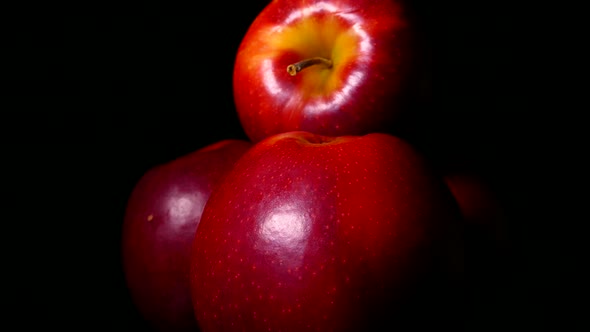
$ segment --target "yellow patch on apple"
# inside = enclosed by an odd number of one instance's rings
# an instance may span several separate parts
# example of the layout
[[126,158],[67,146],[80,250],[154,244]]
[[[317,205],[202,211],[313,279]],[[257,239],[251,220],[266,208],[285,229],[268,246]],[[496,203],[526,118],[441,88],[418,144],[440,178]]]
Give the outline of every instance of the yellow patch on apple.
[[[346,65],[354,60],[358,52],[360,38],[350,25],[342,18],[332,14],[306,16],[289,26],[278,29],[274,27],[264,30],[266,37],[258,40],[265,40],[267,44],[268,56],[287,51],[299,54],[302,60],[317,57],[321,57],[332,61],[332,67],[329,68],[323,65],[314,65],[301,70],[301,83],[309,88],[300,90],[306,93],[305,97],[315,97],[329,94],[340,87],[343,83],[341,76]],[[285,65],[285,75],[289,75],[286,70]]]

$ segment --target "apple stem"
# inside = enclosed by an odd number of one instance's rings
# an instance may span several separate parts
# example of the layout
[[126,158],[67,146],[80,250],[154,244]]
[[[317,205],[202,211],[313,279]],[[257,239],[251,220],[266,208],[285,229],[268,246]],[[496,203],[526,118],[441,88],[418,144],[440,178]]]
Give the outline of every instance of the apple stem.
[[320,64],[324,65],[328,68],[332,68],[332,60],[321,57],[315,57],[307,59],[288,65],[287,67],[287,72],[292,76],[294,76],[303,69],[313,65]]

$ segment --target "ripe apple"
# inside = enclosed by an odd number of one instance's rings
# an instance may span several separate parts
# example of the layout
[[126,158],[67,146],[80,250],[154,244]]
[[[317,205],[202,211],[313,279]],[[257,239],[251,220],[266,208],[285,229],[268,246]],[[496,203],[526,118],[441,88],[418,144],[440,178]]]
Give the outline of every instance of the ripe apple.
[[239,45],[234,65],[233,80],[234,101],[244,131],[253,142],[273,134],[297,130],[332,136],[365,134],[370,132],[383,131],[402,113],[402,99],[410,73],[413,49],[411,45],[411,23],[405,16],[404,6],[397,0],[337,0],[333,1],[305,0],[300,1],[284,0],[273,0],[255,18]]
[[122,234],[122,262],[127,285],[133,301],[139,312],[156,331],[193,331],[198,330],[194,317],[189,288],[189,269],[191,245],[204,206],[212,190],[238,159],[252,145],[248,141],[228,139],[217,142],[147,171],[138,182],[131,193],[125,212]]
[[456,237],[459,213],[450,193],[439,176],[435,175],[426,159],[408,143],[389,134],[375,133],[359,136],[323,136],[300,131],[277,134],[259,142],[246,152],[211,195],[205,208],[193,242],[190,281],[195,315],[203,331],[363,331],[378,327],[382,330],[432,323],[450,322],[451,314],[461,311],[457,306],[460,296],[452,287],[454,280],[446,258],[460,259],[461,239]]

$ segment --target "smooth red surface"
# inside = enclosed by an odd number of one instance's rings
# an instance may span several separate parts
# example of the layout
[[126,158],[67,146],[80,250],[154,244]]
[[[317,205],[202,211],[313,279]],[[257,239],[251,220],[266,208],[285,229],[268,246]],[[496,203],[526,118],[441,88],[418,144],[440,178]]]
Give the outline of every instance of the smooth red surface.
[[453,298],[441,298],[426,281],[439,263],[446,266],[446,258],[460,259],[460,253],[452,252],[462,243],[454,236],[458,222],[458,209],[442,180],[432,172],[426,161],[407,143],[390,135],[373,133],[365,136],[331,138],[300,132],[275,135],[260,142],[245,154],[210,197],[195,237],[191,267],[191,287],[195,314],[203,331],[362,331],[413,326],[436,321],[440,328],[448,317],[442,314],[454,310],[456,293]]
[[190,295],[188,279],[191,245],[204,206],[212,190],[243,153],[250,147],[251,143],[240,140],[224,140],[203,148],[177,159],[149,170],[137,183],[129,199],[123,225],[122,242],[122,261],[127,284],[132,298],[140,313],[158,331],[193,331],[198,330],[194,317]]
[[[256,18],[245,35],[237,53],[234,69],[234,98],[240,120],[245,131],[252,141],[256,141],[273,134],[295,130],[302,130],[331,136],[363,134],[382,130],[402,112],[401,100],[406,80],[410,72],[413,52],[410,42],[411,27],[405,16],[403,7],[398,0],[335,0],[325,1],[305,0],[299,1],[273,0]],[[285,71],[289,64],[315,56],[320,56],[332,59],[335,63],[330,70],[317,66],[306,69],[292,77]]]

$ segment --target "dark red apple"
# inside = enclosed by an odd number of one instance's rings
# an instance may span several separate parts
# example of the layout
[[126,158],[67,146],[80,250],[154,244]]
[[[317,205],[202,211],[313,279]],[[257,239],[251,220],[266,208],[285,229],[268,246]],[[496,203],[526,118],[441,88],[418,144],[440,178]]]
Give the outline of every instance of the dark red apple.
[[448,287],[455,282],[451,262],[461,262],[462,239],[456,235],[459,213],[450,193],[439,176],[435,175],[426,159],[409,144],[391,135],[376,133],[359,136],[327,137],[304,132],[290,132],[275,135],[257,143],[240,159],[212,194],[205,208],[193,242],[190,280],[195,314],[203,331],[386,331],[435,323],[441,328],[458,312],[461,295]]
[[239,117],[245,132],[251,140],[256,141],[273,134],[296,130],[300,130],[331,136],[364,134],[383,130],[401,115],[403,109],[401,101],[405,94],[406,82],[411,73],[413,53],[411,34],[411,24],[406,17],[405,9],[399,0],[332,0],[328,1],[312,0],[273,0],[257,16],[247,31],[238,49],[234,67],[233,80],[234,99]]
[[134,188],[129,198],[124,219],[122,237],[122,262],[126,280],[132,299],[141,315],[158,331],[192,331],[199,330],[194,317],[189,288],[189,269],[191,244],[205,204],[212,190],[250,146],[250,141],[227,139],[202,148],[165,164],[154,167],[144,174]]

